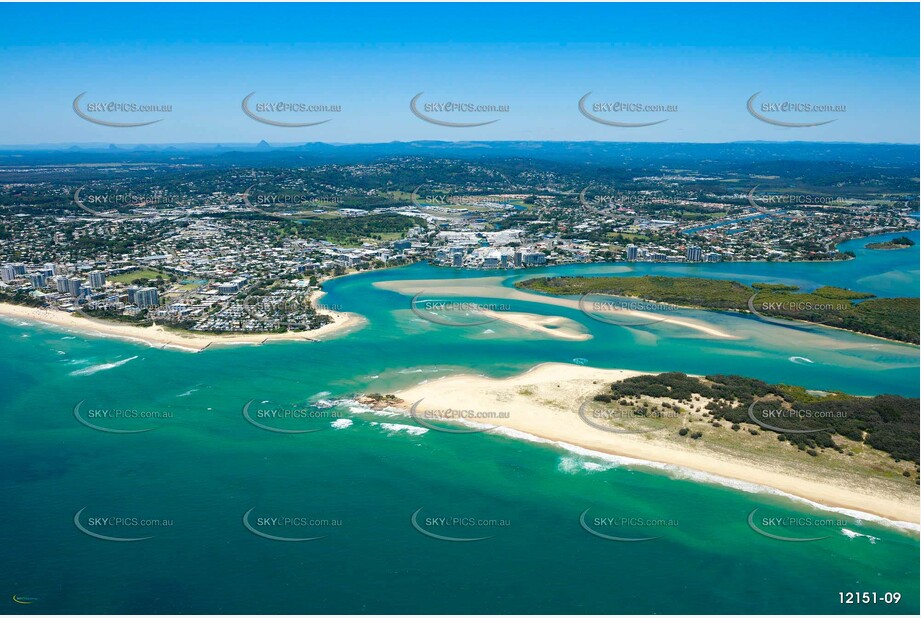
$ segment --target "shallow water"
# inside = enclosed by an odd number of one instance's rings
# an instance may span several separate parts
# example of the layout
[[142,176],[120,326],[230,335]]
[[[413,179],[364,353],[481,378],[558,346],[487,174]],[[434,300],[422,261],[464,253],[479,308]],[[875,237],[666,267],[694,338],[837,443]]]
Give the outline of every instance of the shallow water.
[[[328,283],[325,303],[368,316],[368,326],[339,340],[207,350],[197,355],[1,321],[0,480],[7,504],[0,572],[11,594],[37,599],[28,609],[45,612],[450,613],[701,613],[918,613],[918,535],[739,486],[723,487],[677,470],[626,467],[620,459],[500,435],[423,432],[408,417],[374,413],[340,400],[361,392],[384,392],[464,370],[502,377],[547,360],[640,370],[730,373],[847,392],[918,394],[918,348],[827,329],[789,329],[734,315],[687,311],[687,315],[731,332],[737,339],[717,340],[664,325],[628,329],[590,320],[576,309],[510,300],[513,311],[558,315],[580,322],[595,338],[573,342],[532,334],[500,321],[474,327],[449,327],[428,323],[410,310],[408,296],[372,285],[393,279],[477,280],[498,273],[465,273],[419,265],[338,279]],[[689,274],[814,286],[841,285],[882,295],[915,295],[918,291],[918,245],[906,251],[858,252],[858,260],[832,264],[594,265],[515,272],[474,285],[505,289],[522,276],[549,273]],[[901,592],[899,605],[841,606],[838,592]],[[91,413],[116,409],[160,414],[160,418],[91,417]],[[828,537],[806,542],[780,541],[755,532],[747,520],[755,508],[754,526],[790,538]],[[250,418],[273,427],[317,432],[286,435],[258,428],[242,415],[248,401]],[[273,536],[321,539],[289,543],[260,537],[242,524],[249,510],[251,527]],[[74,516],[83,509],[76,523],[103,536],[150,539],[128,542],[98,540],[76,528]],[[119,435],[92,429],[76,420],[75,413],[103,428],[152,431]],[[650,541],[613,541],[594,535],[579,523],[587,508],[586,526],[602,534]],[[302,411],[303,417],[260,417],[264,410]],[[439,540],[425,532],[456,538],[490,537],[473,543]],[[133,525],[132,518],[165,520],[163,526]],[[769,523],[775,516],[793,519],[780,526]],[[441,525],[441,517],[461,519],[453,526]]]

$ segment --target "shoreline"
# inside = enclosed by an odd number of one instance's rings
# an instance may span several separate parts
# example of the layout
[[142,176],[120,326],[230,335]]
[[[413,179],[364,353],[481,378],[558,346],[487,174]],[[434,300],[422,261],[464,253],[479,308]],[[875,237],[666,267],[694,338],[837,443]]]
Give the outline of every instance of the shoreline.
[[583,451],[602,457],[614,457],[627,465],[679,472],[684,477],[727,485],[744,491],[777,494],[827,510],[837,511],[860,518],[884,520],[897,528],[921,532],[921,516],[916,495],[876,484],[876,491],[868,491],[866,483],[854,483],[856,475],[846,475],[836,484],[830,483],[820,468],[796,464],[797,452],[791,451],[790,458],[774,457],[768,465],[733,453],[721,452],[714,446],[710,451],[701,443],[677,438],[655,439],[649,434],[623,434],[596,429],[581,421],[575,412],[579,399],[598,392],[608,383],[630,377],[652,373],[627,370],[603,369],[557,363],[544,363],[509,378],[497,379],[471,374],[457,374],[432,381],[427,381],[394,393],[405,402],[398,407],[406,409],[424,398],[426,407],[462,408],[475,411],[506,411],[509,416],[474,422],[460,421],[468,426],[493,427],[493,431],[514,438],[555,444],[568,450]]
[[317,329],[305,331],[291,331],[284,333],[262,333],[210,334],[170,329],[161,325],[141,326],[81,317],[60,310],[5,303],[0,303],[0,318],[38,322],[43,325],[67,329],[86,336],[115,338],[134,343],[142,343],[159,349],[176,349],[189,352],[200,352],[215,346],[240,345],[261,345],[266,343],[284,341],[306,341],[315,342],[359,328],[366,323],[365,317],[347,312],[319,311],[325,315],[329,315],[333,321]]
[[[608,452],[592,450],[581,446],[513,429],[498,427],[495,433],[512,439],[557,446],[574,454],[611,460],[620,465],[662,472],[678,472],[683,476],[671,476],[676,480],[686,480],[717,485],[745,493],[754,493],[781,497],[790,501],[808,505],[814,509],[847,515],[858,520],[872,521],[886,527],[921,534],[921,524],[892,518],[866,511],[820,502],[773,487],[678,465],[633,458]],[[474,427],[475,423],[464,423]]]
[[[529,302],[581,311],[578,300],[563,296],[556,296],[529,291],[524,291],[515,287],[501,287],[493,289],[476,284],[478,278],[471,278],[472,285],[467,285],[453,280],[407,279],[372,282],[374,287],[410,297],[422,290],[436,294],[447,296],[486,298]],[[652,322],[678,327],[701,334],[707,337],[722,339],[737,339],[734,335],[725,332],[702,319],[694,317],[660,317],[643,311],[631,310],[622,313],[638,318],[648,319]],[[490,317],[518,325],[528,330],[537,332],[548,330],[540,326],[541,322],[547,320],[569,320],[561,316],[555,315],[533,314],[494,311],[489,313]],[[482,277],[482,279],[505,279],[500,276]]]
[[[618,295],[602,292],[586,293],[583,297],[592,294],[599,296],[607,296],[613,298],[621,298],[633,300],[640,300],[647,303],[670,306],[688,310],[723,313],[746,317],[752,317],[766,323],[765,320],[760,320],[759,316],[750,310],[740,309],[724,309],[682,304],[651,300],[640,297],[623,294]],[[798,325],[827,328],[856,335],[869,337],[891,343],[919,347],[920,344],[902,340],[894,339],[819,322],[811,322],[790,317],[773,318],[779,320],[786,320]],[[538,290],[527,289],[526,293],[547,298],[571,298],[578,295],[558,295]],[[623,312],[634,314],[638,317],[650,317],[646,312],[638,311]],[[677,320],[667,318],[659,322],[688,325]],[[718,331],[714,331],[721,336],[726,336]],[[515,289],[522,290],[518,287],[516,281]],[[890,297],[894,298],[909,298],[907,297]],[[771,318],[774,316],[765,316]],[[706,330],[710,334],[714,334]]]
[[[796,325],[809,326],[820,328],[826,328],[838,331],[877,339],[888,343],[919,347],[918,343],[910,342],[896,339],[892,339],[878,335],[848,329],[838,326],[834,326],[830,324],[800,320],[794,318],[784,317],[785,318],[774,318],[780,320],[788,320]],[[642,300],[646,302],[660,304],[671,304],[680,308],[698,311],[703,311],[724,312],[729,314],[758,319],[763,322],[758,316],[750,311],[735,309],[718,309],[686,305],[679,305],[671,303],[662,303],[641,298],[627,296],[626,298],[634,298]]]

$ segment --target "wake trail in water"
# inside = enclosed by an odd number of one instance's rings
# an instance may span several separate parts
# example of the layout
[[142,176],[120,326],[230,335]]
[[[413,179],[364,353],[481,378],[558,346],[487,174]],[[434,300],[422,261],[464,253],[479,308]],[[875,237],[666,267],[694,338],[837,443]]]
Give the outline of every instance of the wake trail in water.
[[111,363],[100,364],[73,371],[68,375],[75,376],[91,375],[101,371],[104,371],[116,368],[138,358],[138,356],[134,356],[129,358]]

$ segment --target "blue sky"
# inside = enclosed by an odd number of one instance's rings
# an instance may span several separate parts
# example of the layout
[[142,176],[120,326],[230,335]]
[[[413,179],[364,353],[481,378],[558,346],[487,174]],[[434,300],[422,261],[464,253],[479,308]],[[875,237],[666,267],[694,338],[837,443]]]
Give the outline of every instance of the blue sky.
[[[421,140],[563,140],[724,142],[737,140],[919,142],[919,8],[917,4],[682,4],[195,4],[0,4],[0,144],[89,142],[122,143],[231,142],[373,142]],[[95,117],[118,121],[164,120],[145,127],[115,128],[84,121],[71,110],[75,96],[87,91],[83,101],[171,105],[170,113],[99,114]],[[256,91],[252,104],[271,101],[342,106],[339,113],[260,114],[275,120],[301,122],[332,119],[323,125],[295,128],[271,126],[249,118],[241,111],[241,99]],[[509,106],[506,113],[427,113],[428,117],[455,122],[500,121],[479,127],[445,127],[423,121],[410,113],[410,99],[423,91],[419,105],[444,101]],[[591,90],[587,105],[612,102],[676,106],[678,111],[636,113],[597,111],[596,117],[627,122],[668,121],[653,126],[624,128],[593,122],[579,112],[578,100]],[[748,98],[761,91],[756,105],[785,101],[842,106],[835,112],[796,113],[766,109],[764,116],[787,122],[835,121],[814,127],[783,127],[757,120],[745,109]]]

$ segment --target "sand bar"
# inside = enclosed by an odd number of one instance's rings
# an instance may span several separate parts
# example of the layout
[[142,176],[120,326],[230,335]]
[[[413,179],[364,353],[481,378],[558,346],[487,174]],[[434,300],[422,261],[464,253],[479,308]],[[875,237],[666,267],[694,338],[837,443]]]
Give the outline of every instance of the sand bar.
[[576,341],[581,341],[592,339],[592,335],[583,331],[580,324],[570,319],[558,316],[548,316],[526,313],[516,313],[501,311],[483,310],[482,313],[488,317],[513,325],[528,331],[541,334],[555,338]]
[[[436,279],[422,280],[399,280],[374,282],[372,286],[412,297],[420,293],[467,297],[507,299],[563,307],[581,311],[579,300],[524,292],[514,288],[498,285],[503,279],[499,277],[486,277],[463,282]],[[654,324],[668,324],[700,333],[708,337],[722,339],[734,339],[734,336],[699,319],[680,317],[670,317],[638,310],[624,310],[618,312],[618,317]]]
[[407,407],[423,398],[425,408],[461,408],[478,411],[507,411],[506,418],[491,418],[483,423],[515,430],[547,440],[569,444],[598,452],[667,465],[772,489],[825,506],[868,513],[893,521],[910,523],[915,530],[919,521],[919,496],[916,488],[870,482],[858,475],[829,478],[820,469],[811,469],[801,453],[791,452],[788,463],[786,456],[777,457],[768,464],[708,449],[706,443],[682,439],[668,432],[637,434],[612,433],[589,426],[578,417],[579,403],[602,391],[609,383],[643,373],[629,370],[614,370],[547,362],[512,378],[496,379],[471,375],[456,375],[421,384],[397,393]]

